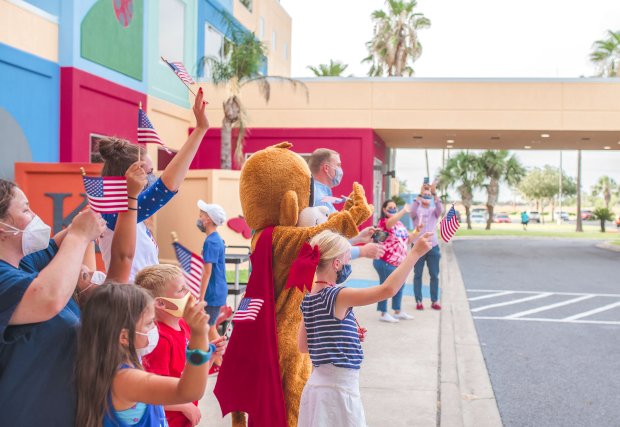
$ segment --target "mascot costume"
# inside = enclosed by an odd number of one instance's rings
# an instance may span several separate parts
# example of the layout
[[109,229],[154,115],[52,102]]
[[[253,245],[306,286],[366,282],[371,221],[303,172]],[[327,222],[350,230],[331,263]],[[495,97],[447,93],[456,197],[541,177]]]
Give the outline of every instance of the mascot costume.
[[250,427],[296,427],[301,394],[311,371],[310,355],[300,353],[297,344],[297,334],[302,317],[300,307],[305,291],[301,286],[285,287],[291,266],[296,259],[304,243],[323,230],[331,230],[349,238],[356,236],[360,225],[372,215],[372,206],[368,204],[362,186],[356,183],[342,211],[330,215],[324,223],[322,218],[313,222],[316,226],[297,226],[301,212],[313,205],[313,181],[308,165],[299,155],[290,150],[292,144],[282,143],[255,153],[247,160],[241,172],[240,183],[241,208],[247,223],[254,231],[252,239],[252,270],[246,292],[233,319],[234,327],[214,390],[223,414],[233,412],[233,427],[247,425],[244,413],[248,413]]

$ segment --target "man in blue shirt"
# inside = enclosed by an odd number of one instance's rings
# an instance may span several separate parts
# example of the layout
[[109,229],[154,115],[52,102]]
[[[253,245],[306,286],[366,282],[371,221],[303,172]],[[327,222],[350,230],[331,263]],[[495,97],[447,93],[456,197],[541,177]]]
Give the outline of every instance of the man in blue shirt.
[[[200,298],[207,302],[205,309],[209,317],[209,341],[212,342],[219,337],[215,324],[220,313],[221,307],[226,305],[228,290],[225,267],[225,243],[217,231],[217,227],[223,224],[226,220],[226,214],[223,208],[216,204],[208,204],[200,199],[197,204],[200,211],[196,224],[199,229],[206,234],[202,253],[204,264],[204,270],[201,285],[201,293]],[[221,356],[214,356],[210,374],[218,373],[221,362]]]
[[[330,213],[338,212],[333,203],[343,203],[345,200],[333,197],[332,188],[338,186],[341,182],[343,173],[340,156],[336,151],[323,148],[319,148],[314,151],[308,161],[309,166],[314,180],[314,206],[326,206]],[[384,250],[381,244],[371,243],[371,237],[375,229],[372,227],[368,227],[359,233],[359,235],[349,241],[352,246],[351,251],[352,260],[361,257],[375,259],[379,258],[383,255]],[[366,243],[362,246],[354,246],[360,243]]]

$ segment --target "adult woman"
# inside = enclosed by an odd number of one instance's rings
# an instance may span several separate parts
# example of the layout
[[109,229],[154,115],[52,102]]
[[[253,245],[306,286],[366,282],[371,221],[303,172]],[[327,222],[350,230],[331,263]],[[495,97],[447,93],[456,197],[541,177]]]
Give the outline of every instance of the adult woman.
[[[193,110],[196,120],[196,126],[185,143],[166,168],[159,179],[154,178],[152,160],[144,148],[123,140],[112,138],[100,142],[100,153],[104,160],[102,176],[123,176],[132,163],[136,162],[140,158],[143,167],[149,178],[149,186],[137,197],[138,207],[137,216],[138,226],[136,232],[136,249],[130,275],[130,281],[139,270],[147,266],[158,264],[158,247],[151,233],[144,222],[159,210],[175,195],[186,176],[192,161],[209,126],[205,110],[206,104],[203,100],[203,91],[200,89],[194,103]],[[106,268],[110,267],[112,252],[112,242],[117,220],[117,214],[103,214],[108,226],[99,242]]]
[[68,229],[58,234],[50,240],[50,228],[31,210],[25,194],[12,182],[0,179],[0,412],[6,425],[52,425],[65,426],[74,424],[76,399],[73,378],[77,326],[79,322],[79,309],[72,297],[82,269],[82,260],[89,244],[103,232],[105,223],[101,216],[89,210],[77,215]]
[[[392,272],[400,265],[407,255],[407,247],[415,238],[419,232],[418,230],[409,233],[400,220],[405,215],[409,213],[409,208],[407,204],[398,212],[395,202],[391,200],[386,200],[382,206],[381,218],[377,228],[389,234],[383,244],[385,252],[381,258],[373,260],[373,265],[379,276],[380,283],[383,283]],[[381,314],[380,320],[385,322],[396,323],[399,319],[406,320],[412,319],[414,317],[401,310],[402,295],[404,282],[399,291],[392,298],[392,308],[395,314],[392,316],[387,311],[387,300],[380,301],[377,305],[377,309]]]

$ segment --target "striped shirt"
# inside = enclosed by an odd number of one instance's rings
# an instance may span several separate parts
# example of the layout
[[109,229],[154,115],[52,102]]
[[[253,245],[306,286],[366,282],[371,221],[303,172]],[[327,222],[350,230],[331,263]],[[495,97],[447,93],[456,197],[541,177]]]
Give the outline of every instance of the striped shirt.
[[306,294],[301,304],[301,309],[307,334],[308,347],[311,360],[314,366],[319,366],[325,364],[332,364],[337,367],[353,369],[359,369],[363,358],[363,353],[360,341],[355,317],[352,310],[348,310],[343,320],[337,319],[334,315],[337,294],[343,289],[342,285],[325,288],[315,294]]

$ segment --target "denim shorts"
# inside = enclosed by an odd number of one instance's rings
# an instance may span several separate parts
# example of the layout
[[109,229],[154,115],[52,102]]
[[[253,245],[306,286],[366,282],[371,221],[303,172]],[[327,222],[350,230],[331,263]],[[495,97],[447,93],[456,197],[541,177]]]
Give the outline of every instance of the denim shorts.
[[210,317],[208,322],[209,326],[214,326],[218,317],[220,313],[221,306],[206,306],[205,309],[206,312]]

